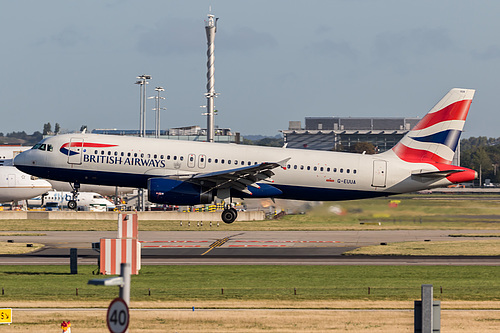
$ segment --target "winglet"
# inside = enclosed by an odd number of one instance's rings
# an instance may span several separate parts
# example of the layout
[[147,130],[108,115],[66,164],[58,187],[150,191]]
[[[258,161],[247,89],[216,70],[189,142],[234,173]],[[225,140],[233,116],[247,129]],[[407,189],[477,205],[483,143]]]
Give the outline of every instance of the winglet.
[[287,158],[281,161],[277,162],[277,164],[279,164],[282,168],[286,168],[286,166],[288,162],[291,158],[290,156],[289,158]]

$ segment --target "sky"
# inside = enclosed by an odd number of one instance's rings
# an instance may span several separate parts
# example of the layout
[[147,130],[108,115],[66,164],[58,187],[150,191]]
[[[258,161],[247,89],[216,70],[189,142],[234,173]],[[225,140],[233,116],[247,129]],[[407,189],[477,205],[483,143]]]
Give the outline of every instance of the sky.
[[[135,129],[139,128],[140,88],[135,84],[137,75],[148,74],[152,76],[146,94],[152,96],[157,85],[164,87],[161,129],[194,125],[207,126],[201,105],[205,105],[207,45],[204,25],[209,11],[219,18],[215,43],[215,90],[220,94],[216,101],[216,125],[247,135],[275,135],[287,128],[290,120],[304,121],[304,117],[423,117],[452,87],[477,89],[463,137],[478,136],[499,137],[500,112],[496,103],[498,78],[500,71],[500,1],[313,0],[309,1],[282,0],[262,1],[218,0],[206,1],[142,0],[85,0],[19,0],[2,2],[0,9],[0,66],[3,79],[0,83],[0,132],[25,131],[42,131],[44,123],[59,123],[62,129],[73,131],[86,124],[90,129],[101,128]],[[147,104],[147,128],[154,129],[153,99]]]

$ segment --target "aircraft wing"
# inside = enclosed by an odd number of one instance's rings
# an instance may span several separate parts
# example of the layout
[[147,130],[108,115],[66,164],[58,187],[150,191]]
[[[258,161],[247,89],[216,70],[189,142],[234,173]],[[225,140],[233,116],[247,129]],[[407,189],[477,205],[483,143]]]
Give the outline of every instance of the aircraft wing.
[[168,178],[180,180],[200,185],[208,189],[207,191],[218,189],[227,189],[232,188],[251,195],[252,194],[247,188],[247,186],[258,188],[257,182],[271,178],[274,174],[273,169],[280,167],[284,167],[290,158],[288,158],[279,162],[266,162],[254,165],[226,170],[207,173],[200,173],[193,175],[183,175],[169,176]]

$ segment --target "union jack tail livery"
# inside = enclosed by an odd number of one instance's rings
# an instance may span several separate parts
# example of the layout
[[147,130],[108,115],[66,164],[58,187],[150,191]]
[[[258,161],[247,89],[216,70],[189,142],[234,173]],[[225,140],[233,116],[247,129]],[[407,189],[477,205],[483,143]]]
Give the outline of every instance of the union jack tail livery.
[[407,162],[417,163],[421,162],[426,163],[432,163],[451,164],[473,97],[476,90],[454,88],[449,91],[411,131],[406,134],[403,138],[393,149],[396,155],[401,159]]

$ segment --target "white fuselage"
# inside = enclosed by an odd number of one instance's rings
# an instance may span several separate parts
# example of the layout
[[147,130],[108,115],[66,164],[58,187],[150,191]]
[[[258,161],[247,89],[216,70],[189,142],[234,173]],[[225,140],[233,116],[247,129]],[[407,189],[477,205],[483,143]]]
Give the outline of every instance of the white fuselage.
[[11,165],[0,166],[0,203],[3,203],[17,201],[28,199],[47,192],[52,189],[51,184],[45,180],[39,179],[23,172]]
[[[44,206],[52,206],[67,207],[68,202],[72,200],[73,196],[72,192],[56,191],[49,191],[42,197],[40,196],[31,200],[28,200],[28,204],[38,206],[42,206],[42,201]],[[105,198],[101,195],[97,193],[93,192],[80,192],[77,197],[76,201],[77,203],[77,207],[83,208],[87,208],[93,206],[105,206],[107,210],[114,209],[115,205],[110,201]]]

